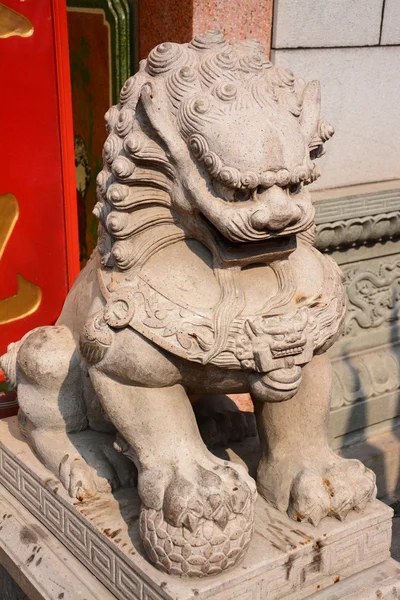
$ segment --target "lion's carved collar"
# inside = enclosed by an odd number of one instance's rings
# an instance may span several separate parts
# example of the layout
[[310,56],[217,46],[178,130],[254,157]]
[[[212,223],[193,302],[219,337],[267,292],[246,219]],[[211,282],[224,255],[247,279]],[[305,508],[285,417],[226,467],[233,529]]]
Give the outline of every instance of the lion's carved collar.
[[[324,289],[318,294],[306,299],[296,307],[290,302],[295,291],[288,261],[277,262],[274,268],[279,284],[277,293],[267,302],[258,314],[247,315],[236,289],[237,308],[233,307],[233,318],[226,323],[225,312],[218,318],[218,306],[213,310],[202,310],[171,298],[160,292],[148,276],[139,272],[134,278],[122,280],[116,284],[102,267],[98,268],[99,285],[106,303],[104,309],[90,317],[81,338],[80,350],[89,363],[101,360],[112,343],[114,332],[119,329],[130,327],[160,347],[184,359],[203,364],[210,363],[223,368],[265,372],[295,364],[304,364],[310,361],[314,352],[336,336],[344,315],[344,296],[342,290],[340,274],[332,261],[324,258]],[[228,275],[228,282],[220,279],[220,285],[228,287],[234,276]],[[218,327],[227,329],[225,333],[218,331]]]

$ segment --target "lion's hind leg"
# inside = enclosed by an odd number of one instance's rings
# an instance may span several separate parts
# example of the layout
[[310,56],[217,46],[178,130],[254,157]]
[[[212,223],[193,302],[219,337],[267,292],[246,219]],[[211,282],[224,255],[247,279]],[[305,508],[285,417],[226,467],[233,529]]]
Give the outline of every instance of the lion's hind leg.
[[[107,477],[99,477],[94,469],[90,468],[73,442],[71,434],[84,430],[87,426],[84,401],[82,391],[80,361],[72,334],[68,328],[63,326],[39,327],[25,337],[14,352],[15,369],[18,398],[21,414],[20,423],[27,440],[43,464],[58,477],[71,495],[80,499],[95,494],[97,490],[105,491],[110,489]],[[2,364],[8,361],[3,359]]]

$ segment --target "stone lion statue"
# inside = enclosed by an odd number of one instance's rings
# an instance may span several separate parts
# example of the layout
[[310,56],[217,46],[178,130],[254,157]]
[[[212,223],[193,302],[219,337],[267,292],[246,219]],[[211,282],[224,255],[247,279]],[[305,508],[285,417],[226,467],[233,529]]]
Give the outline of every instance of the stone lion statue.
[[[262,451],[257,477],[257,489],[266,501],[295,520],[316,524],[328,515],[343,519],[350,510],[362,510],[375,493],[375,476],[358,461],[341,459],[330,450],[326,439],[332,377],[326,351],[339,336],[345,312],[345,295],[338,266],[314,248],[314,211],[308,186],[319,176],[315,162],[334,129],[320,118],[320,89],[317,81],[306,83],[287,69],[272,66],[259,42],[249,40],[229,44],[220,32],[208,32],[186,44],[164,43],[154,48],[121,90],[120,103],[105,114],[108,136],[104,145],[104,166],[98,177],[98,201],[94,210],[99,220],[98,247],[72,287],[56,325],[37,328],[11,346],[0,362],[10,381],[18,387],[21,431],[44,465],[79,499],[126,484],[132,460],[138,469],[138,490],[142,504],[140,532],[149,560],[167,573],[183,576],[210,576],[237,563],[249,545],[253,527],[256,484],[242,466],[216,458],[203,443],[193,414],[192,401],[201,395],[250,392],[254,403]],[[115,443],[93,469],[71,440],[71,433],[86,430],[117,433]]]

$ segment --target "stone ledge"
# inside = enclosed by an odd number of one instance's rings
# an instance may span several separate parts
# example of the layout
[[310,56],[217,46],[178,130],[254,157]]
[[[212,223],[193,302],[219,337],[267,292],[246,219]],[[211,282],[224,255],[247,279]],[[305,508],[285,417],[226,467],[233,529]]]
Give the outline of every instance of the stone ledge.
[[42,466],[19,435],[16,418],[0,421],[0,482],[25,506],[120,600],[249,600],[254,598],[258,600],[303,600],[320,589],[333,585],[338,577],[342,580],[389,558],[392,510],[378,501],[373,502],[362,515],[350,513],[344,523],[332,518],[325,518],[317,529],[305,524],[295,523],[270,507],[259,497],[256,509],[256,526],[250,548],[243,562],[234,569],[220,575],[198,580],[181,580],[165,575],[154,568],[145,559],[138,533],[139,500],[135,489],[121,490],[112,496],[100,496],[81,503],[71,500],[56,478]]
[[379,497],[385,502],[390,503],[394,501],[400,493],[400,482],[399,478],[400,468],[400,426],[398,428],[383,432],[377,435],[371,435],[361,442],[347,446],[340,450],[339,454],[345,458],[354,458],[360,460],[368,467],[374,471],[377,477],[377,484]]
[[400,563],[392,559],[388,559],[382,563],[355,575],[345,580],[340,582],[332,588],[329,588],[311,596],[308,600],[398,600],[400,597]]
[[[77,600],[82,597],[88,600],[106,600],[114,598],[69,552],[6,490],[0,485],[0,515],[12,516],[2,520],[0,535],[1,546],[0,555],[1,564],[6,565],[9,572],[30,600],[56,600],[62,595],[63,600]],[[400,564],[391,558],[379,564],[353,576],[309,597],[309,600],[384,600],[393,600],[397,597],[393,595],[395,589],[400,598]],[[31,555],[36,554],[36,559],[28,562]],[[35,536],[41,540],[36,542]],[[26,543],[20,542],[22,537]],[[381,596],[375,595],[379,591]]]
[[30,600],[111,600],[116,598],[94,577],[87,570],[48,530],[0,484],[0,563]]
[[313,193],[316,211],[316,247],[322,251],[330,251],[359,246],[369,243],[373,243],[396,238],[400,235],[400,182],[396,180],[392,182],[347,187]]

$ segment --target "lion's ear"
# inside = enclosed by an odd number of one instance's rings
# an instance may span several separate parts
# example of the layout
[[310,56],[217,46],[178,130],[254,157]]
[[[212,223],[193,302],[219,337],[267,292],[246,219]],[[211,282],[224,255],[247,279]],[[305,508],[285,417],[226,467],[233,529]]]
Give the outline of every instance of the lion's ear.
[[309,146],[317,129],[320,115],[321,103],[320,85],[318,81],[310,81],[305,87],[302,100],[302,112],[300,118],[300,123],[305,139]]
[[153,129],[165,143],[171,156],[177,158],[187,153],[187,148],[179,134],[177,129],[173,124],[170,117],[169,104],[165,93],[165,89],[162,83],[153,80],[148,82],[141,88],[141,100],[143,107]]
[[154,81],[148,81],[142,86],[140,98],[147,116],[153,128],[164,141],[168,141],[164,138],[168,137],[168,129],[172,129],[172,125],[168,116],[168,102],[159,83]]
[[147,113],[153,113],[155,109],[157,111],[161,110],[161,100],[159,90],[157,85],[155,81],[151,81],[147,80],[141,87],[140,98]]

